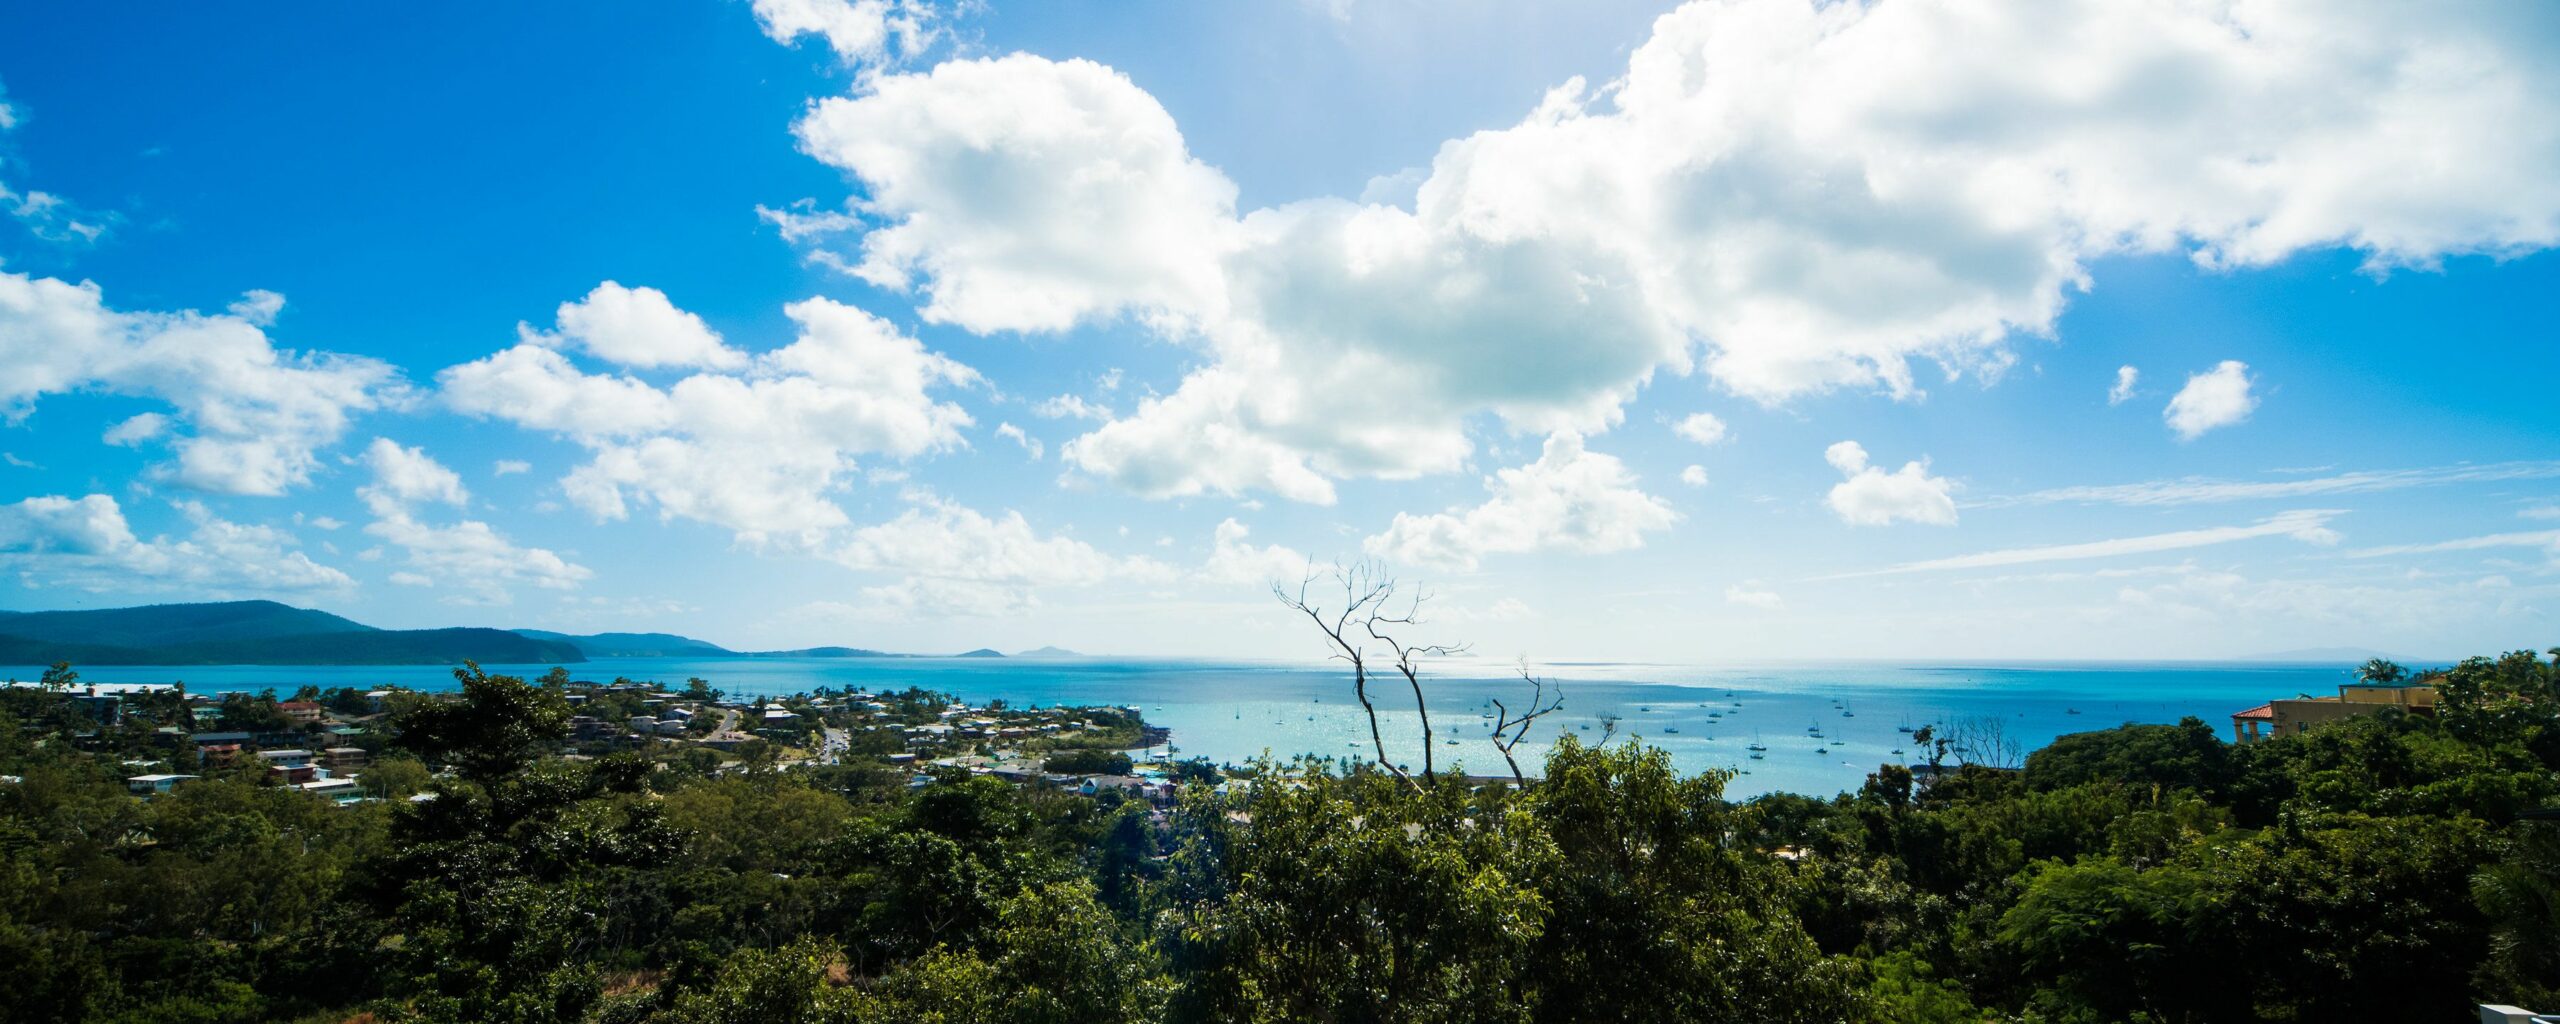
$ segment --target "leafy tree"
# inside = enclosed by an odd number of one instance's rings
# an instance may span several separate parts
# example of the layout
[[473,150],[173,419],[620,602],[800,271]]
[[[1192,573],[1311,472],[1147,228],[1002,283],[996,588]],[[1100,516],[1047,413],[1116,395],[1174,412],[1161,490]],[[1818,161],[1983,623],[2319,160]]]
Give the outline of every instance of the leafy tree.
[[566,736],[569,716],[568,704],[555,689],[528,685],[520,678],[488,675],[472,662],[454,671],[461,690],[459,700],[418,703],[394,718],[402,746],[430,759],[450,764],[463,779],[484,784],[498,781],[526,767]]
[[2027,757],[2023,774],[2030,785],[2040,789],[2054,789],[2100,781],[2198,791],[2219,796],[2231,783],[2230,748],[2201,720],[2187,716],[2174,725],[2125,725],[2114,729],[2063,736]]
[[219,706],[219,721],[223,729],[256,733],[275,733],[291,730],[293,722],[281,711],[271,693],[262,694],[232,693],[224,695]]
[[2476,980],[2480,989],[2496,1001],[2527,1006],[2560,1006],[2560,819],[2517,821],[2505,855],[2472,877],[2472,896],[2490,923],[2490,955],[2482,964]]
[[1095,750],[1070,750],[1051,755],[1043,761],[1042,770],[1052,773],[1086,775],[1126,775],[1133,769],[1133,761],[1126,755],[1115,751]]

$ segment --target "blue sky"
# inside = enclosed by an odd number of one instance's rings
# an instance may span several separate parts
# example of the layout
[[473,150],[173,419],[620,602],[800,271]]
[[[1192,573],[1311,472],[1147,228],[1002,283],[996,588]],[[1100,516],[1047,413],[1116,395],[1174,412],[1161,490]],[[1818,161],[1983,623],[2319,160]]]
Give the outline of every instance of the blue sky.
[[632,17],[622,4],[165,8],[145,20],[62,5],[0,9],[0,554],[11,609],[270,596],[381,624],[675,630],[746,648],[838,643],[921,651],[1051,644],[1127,654],[1314,654],[1261,581],[1339,559],[1378,557],[1433,594],[1432,627],[1498,658],[2203,657],[2346,644],[2430,657],[2552,643],[2560,590],[2559,260],[2560,14],[2525,4],[2400,11],[2281,4],[2221,15],[2152,5],[1498,3],[1419,0],[988,4],[703,0]]

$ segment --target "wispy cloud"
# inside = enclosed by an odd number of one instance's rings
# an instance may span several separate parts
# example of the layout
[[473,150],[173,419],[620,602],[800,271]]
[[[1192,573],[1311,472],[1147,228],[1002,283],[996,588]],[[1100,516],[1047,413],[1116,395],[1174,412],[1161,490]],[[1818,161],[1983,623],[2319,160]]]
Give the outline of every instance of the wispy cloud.
[[2493,534],[2435,542],[2362,548],[2347,552],[2349,557],[2363,558],[2478,550],[2515,547],[2548,548],[2560,555],[2560,530]]
[[2051,504],[2103,504],[2133,506],[2164,506],[2294,498],[2334,494],[2372,492],[2451,484],[2560,478],[2560,461],[2524,461],[2477,465],[2458,465],[2398,470],[2355,471],[2305,479],[2250,481],[2192,477],[2121,484],[2063,487],[2016,495],[1994,496],[1966,504],[1970,507],[1988,508]]
[[2252,524],[2207,528],[2069,544],[1996,550],[1813,578],[1828,580],[2114,557],[2202,547],[2271,536],[2285,536],[2315,544],[2334,544],[2339,536],[2325,525],[2344,510],[2297,510],[2283,513]]

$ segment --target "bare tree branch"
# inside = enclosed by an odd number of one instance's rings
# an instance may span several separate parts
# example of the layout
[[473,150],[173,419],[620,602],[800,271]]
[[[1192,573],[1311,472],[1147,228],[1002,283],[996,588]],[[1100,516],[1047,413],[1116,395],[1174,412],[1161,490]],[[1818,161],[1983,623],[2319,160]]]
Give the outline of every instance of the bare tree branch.
[[1519,668],[1520,676],[1534,687],[1532,697],[1526,710],[1516,715],[1498,698],[1491,699],[1499,715],[1493,737],[1494,744],[1508,764],[1518,786],[1525,787],[1525,776],[1514,757],[1514,749],[1526,736],[1528,730],[1537,719],[1560,709],[1563,705],[1563,693],[1560,685],[1551,701],[1548,696],[1546,683],[1531,674],[1524,658]]
[[1347,567],[1336,565],[1331,575],[1343,590],[1343,603],[1330,612],[1309,593],[1321,576],[1312,570],[1301,580],[1294,594],[1275,581],[1272,591],[1282,604],[1304,615],[1325,636],[1331,648],[1331,658],[1348,663],[1353,670],[1355,695],[1367,717],[1377,764],[1418,789],[1420,784],[1387,757],[1374,704],[1366,688],[1369,681],[1369,653],[1354,631],[1371,632],[1368,627],[1382,616],[1381,608],[1394,596],[1395,582],[1379,573],[1370,563],[1360,562]]
[[1467,649],[1465,645],[1408,645],[1382,627],[1401,627],[1418,625],[1420,608],[1429,594],[1417,592],[1403,614],[1393,616],[1372,610],[1363,623],[1366,632],[1374,639],[1386,644],[1395,657],[1395,668],[1406,680],[1412,692],[1421,722],[1424,759],[1423,776],[1427,779],[1434,775],[1434,734],[1425,696],[1418,679],[1420,658],[1457,654]]

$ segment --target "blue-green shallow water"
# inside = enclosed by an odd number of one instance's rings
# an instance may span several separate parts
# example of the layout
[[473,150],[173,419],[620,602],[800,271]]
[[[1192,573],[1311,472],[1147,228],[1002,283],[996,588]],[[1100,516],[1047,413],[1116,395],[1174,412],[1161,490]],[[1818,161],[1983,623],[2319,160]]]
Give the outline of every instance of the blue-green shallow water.
[[[1572,663],[1545,670],[1565,691],[1566,709],[1542,722],[1538,733],[1600,737],[1602,716],[1619,715],[1621,732],[1667,749],[1681,769],[1744,768],[1729,790],[1738,797],[1779,790],[1823,794],[1855,787],[1870,770],[1908,742],[1897,726],[1992,717],[2026,750],[2064,734],[2130,722],[2159,723],[2194,714],[2224,733],[2231,713],[2275,697],[2327,693],[2347,677],[2343,664],[2007,663],[1974,665],[1810,664],[1740,667]],[[1262,753],[1346,755],[1367,750],[1367,731],[1344,673],[1329,666],[1077,657],[1063,659],[603,659],[569,667],[576,678],[603,681],[619,676],[677,684],[697,675],[734,694],[780,694],[829,685],[888,690],[918,685],[975,701],[1139,705],[1152,722],[1170,727],[1181,753],[1235,763]],[[451,688],[450,671],[428,666],[287,666],[101,667],[80,669],[83,679],[101,682],[185,682],[195,692],[397,684],[423,689]],[[1487,740],[1490,722],[1478,717],[1489,695],[1524,703],[1528,688],[1503,666],[1472,661],[1446,663],[1426,683],[1440,735],[1433,748],[1441,768],[1456,760],[1475,773],[1501,773],[1504,765]],[[1392,758],[1418,767],[1420,747],[1409,691],[1391,678],[1373,687]],[[492,670],[538,676],[547,666],[491,666]],[[1749,760],[1744,748],[1756,740],[1769,748],[1763,760]],[[17,679],[34,679],[40,668],[0,668]],[[1824,740],[1810,738],[1807,725],[1820,725]],[[1538,755],[1523,745],[1524,767]]]

